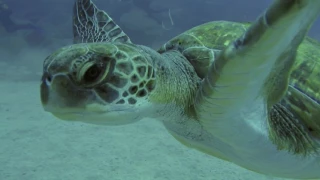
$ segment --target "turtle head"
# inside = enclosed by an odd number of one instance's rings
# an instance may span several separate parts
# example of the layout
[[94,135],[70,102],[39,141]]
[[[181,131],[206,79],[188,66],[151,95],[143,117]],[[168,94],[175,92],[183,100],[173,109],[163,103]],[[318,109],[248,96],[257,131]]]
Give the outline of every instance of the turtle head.
[[44,60],[43,74],[41,85],[41,99],[44,109],[60,119],[80,121],[96,124],[117,125],[130,123],[140,119],[140,116],[147,116],[146,112],[151,113],[151,105],[148,99],[149,96],[155,88],[155,75],[154,70],[151,64],[141,52],[138,47],[132,44],[106,42],[108,43],[97,43],[77,44],[59,49]]

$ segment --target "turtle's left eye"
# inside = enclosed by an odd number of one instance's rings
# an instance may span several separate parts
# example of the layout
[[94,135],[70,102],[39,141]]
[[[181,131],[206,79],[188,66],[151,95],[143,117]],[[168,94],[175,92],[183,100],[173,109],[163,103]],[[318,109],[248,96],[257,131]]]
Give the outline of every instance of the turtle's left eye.
[[83,80],[87,83],[92,83],[97,81],[97,80],[100,76],[102,71],[101,67],[100,67],[96,64],[93,65],[87,69],[83,77]]

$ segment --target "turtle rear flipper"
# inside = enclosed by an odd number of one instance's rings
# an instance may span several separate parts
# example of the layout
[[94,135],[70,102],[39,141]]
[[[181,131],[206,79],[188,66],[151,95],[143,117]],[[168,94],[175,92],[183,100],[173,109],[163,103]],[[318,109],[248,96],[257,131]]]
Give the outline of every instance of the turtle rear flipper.
[[96,6],[91,0],[76,0],[74,5],[73,16],[73,25],[74,43],[78,43],[101,42],[114,42],[131,43],[130,39],[122,30],[112,19],[106,12],[99,9]]
[[256,21],[247,31],[242,38],[235,41],[222,51],[210,67],[209,70],[198,91],[195,103],[195,107],[200,120],[205,129],[216,135],[223,130],[218,128],[216,121],[228,123],[233,123],[227,120],[233,117],[238,115],[244,106],[253,105],[254,101],[259,98],[267,99],[269,95],[264,89],[268,83],[269,76],[276,64],[289,59],[282,56],[289,51],[296,51],[309,29],[320,12],[320,1],[275,1],[273,5],[261,16]]
[[[270,108],[268,114],[268,122],[269,136],[271,141],[277,146],[280,151],[284,149],[289,151],[295,154],[307,155],[313,153],[317,153],[320,146],[317,142],[315,138],[313,137],[312,133],[316,133],[310,131],[308,126],[305,123],[301,117],[300,117],[282,103],[277,103]],[[318,131],[319,134],[319,128]]]

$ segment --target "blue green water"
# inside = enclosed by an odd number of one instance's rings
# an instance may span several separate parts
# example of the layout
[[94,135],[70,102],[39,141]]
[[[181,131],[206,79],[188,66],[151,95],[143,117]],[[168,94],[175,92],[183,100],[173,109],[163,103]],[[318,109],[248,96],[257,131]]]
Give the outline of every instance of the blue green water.
[[[164,127],[154,119],[144,119],[134,124],[124,126],[110,127],[60,121],[48,113],[43,111],[40,101],[39,88],[43,60],[57,48],[72,43],[72,16],[73,0],[32,0],[28,1],[14,0],[3,0],[12,11],[11,17],[13,22],[17,24],[32,24],[35,28],[31,29],[7,30],[9,24],[2,22],[0,26],[0,171],[0,180],[275,180],[279,178],[254,173],[232,164],[183,146],[167,133]],[[270,4],[271,0],[258,1],[248,0],[239,1],[235,0],[147,0],[143,1],[127,0],[95,0],[94,2],[114,19],[130,37],[134,42],[156,48],[174,36],[190,28],[208,21],[221,20],[248,22],[252,21]],[[318,20],[311,29],[309,35],[314,38],[320,40],[320,21]]]

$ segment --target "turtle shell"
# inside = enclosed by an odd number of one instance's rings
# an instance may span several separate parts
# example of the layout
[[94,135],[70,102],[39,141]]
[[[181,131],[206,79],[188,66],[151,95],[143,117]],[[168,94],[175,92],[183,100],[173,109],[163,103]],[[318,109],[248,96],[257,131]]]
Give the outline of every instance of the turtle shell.
[[210,65],[219,52],[226,47],[229,43],[233,41],[244,33],[250,24],[248,23],[239,23],[224,21],[216,21],[203,24],[195,27],[183,33],[172,39],[163,45],[157,52],[162,53],[172,50],[177,50],[181,52],[188,60],[193,66],[195,70],[200,78],[204,78],[207,72]]

